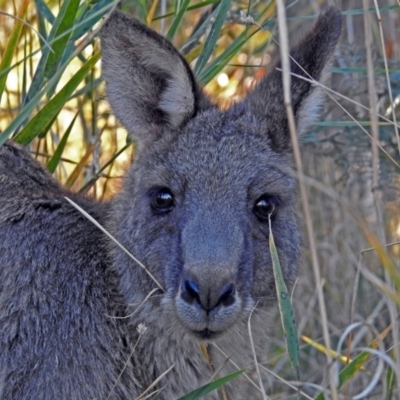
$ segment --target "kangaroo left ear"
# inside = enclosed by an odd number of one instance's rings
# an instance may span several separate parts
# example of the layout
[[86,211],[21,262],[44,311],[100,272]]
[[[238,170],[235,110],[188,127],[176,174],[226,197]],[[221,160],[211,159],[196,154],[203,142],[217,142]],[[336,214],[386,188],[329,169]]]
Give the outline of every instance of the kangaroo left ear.
[[199,88],[188,64],[170,42],[137,20],[127,16],[118,11],[114,11],[107,20],[101,31],[102,63],[102,73],[105,80],[108,98],[116,116],[128,130],[133,138],[143,144],[153,141],[162,132],[164,127],[177,128],[196,114],[199,109],[210,106],[208,100]]
[[[291,51],[291,72],[296,75],[323,83],[326,79],[333,55],[341,33],[342,17],[340,11],[332,7],[321,14],[310,32]],[[290,151],[291,145],[286,110],[284,104],[282,76],[282,71],[276,69],[281,67],[280,61],[269,75],[265,77],[238,107],[244,107],[250,112],[264,121],[263,127],[270,140],[272,148],[279,153]],[[318,116],[318,110],[321,104],[322,96],[322,90],[308,81],[292,75],[291,80],[291,99],[298,133],[302,134],[309,124],[316,120]]]

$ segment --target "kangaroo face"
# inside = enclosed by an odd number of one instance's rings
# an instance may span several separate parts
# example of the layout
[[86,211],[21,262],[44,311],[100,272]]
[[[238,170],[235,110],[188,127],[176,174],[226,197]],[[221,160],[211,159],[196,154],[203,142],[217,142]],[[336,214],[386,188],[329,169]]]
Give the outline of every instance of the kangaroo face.
[[223,113],[214,108],[200,114],[178,132],[166,132],[139,156],[128,177],[124,195],[123,217],[124,227],[132,231],[132,241],[125,243],[161,282],[166,290],[162,303],[170,317],[190,332],[203,339],[213,338],[226,331],[239,319],[247,316],[256,303],[265,304],[274,299],[275,291],[268,242],[268,215],[272,217],[272,225],[287,282],[291,282],[297,271],[299,240],[294,209],[295,182],[287,161],[271,149],[267,140],[261,135],[256,121],[250,115],[236,116],[230,111]]
[[[203,340],[215,338],[231,329],[237,321],[247,318],[253,307],[268,304],[275,299],[275,289],[268,242],[269,233],[268,218],[272,219],[272,229],[286,281],[290,284],[296,276],[299,252],[299,236],[295,214],[296,184],[291,170],[292,154],[288,123],[283,98],[281,70],[274,68],[244,100],[223,111],[214,106],[202,92],[185,60],[169,42],[137,21],[115,11],[104,26],[102,32],[103,70],[108,96],[115,113],[137,142],[137,157],[127,176],[123,190],[114,203],[114,217],[110,228],[119,241],[141,261],[164,287],[164,293],[153,298],[153,307],[143,305],[143,320],[149,321],[149,313],[155,322],[161,318],[165,327],[170,325]],[[331,8],[319,18],[313,29],[292,51],[292,103],[296,126],[299,133],[315,118],[320,99],[318,88],[312,85],[310,78],[322,82],[340,34],[341,18],[339,11]],[[114,264],[120,277],[120,289],[128,304],[142,304],[155,285],[149,276],[118,249],[113,252]]]

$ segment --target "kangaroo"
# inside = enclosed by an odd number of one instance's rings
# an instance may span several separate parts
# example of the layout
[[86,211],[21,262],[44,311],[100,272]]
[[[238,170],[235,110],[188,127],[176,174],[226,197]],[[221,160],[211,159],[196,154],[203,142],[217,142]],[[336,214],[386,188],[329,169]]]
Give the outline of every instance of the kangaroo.
[[[276,294],[268,242],[268,219],[271,214],[272,226],[286,284],[292,284],[298,271],[300,237],[296,212],[296,181],[292,174],[293,156],[283,96],[281,71],[279,62],[243,100],[223,111],[211,102],[198,85],[189,65],[170,42],[135,19],[114,10],[101,29],[102,69],[109,101],[117,117],[137,144],[137,158],[126,174],[121,192],[107,204],[67,191],[18,145],[8,142],[0,148],[0,399],[134,399],[155,390],[157,399],[175,399],[208,382],[217,370],[221,376],[254,363],[249,337],[248,320],[251,313],[251,330],[257,354],[263,355],[268,337],[268,312],[275,303]],[[324,82],[341,30],[341,13],[333,7],[321,14],[310,32],[291,50],[292,104],[299,134],[315,119],[321,100],[320,89],[308,79]],[[72,200],[94,218],[148,269],[143,268],[71,204],[66,197]],[[224,387],[228,399],[243,399],[240,381],[235,380]],[[218,392],[212,392],[207,399],[218,399]],[[155,386],[149,386],[165,373]]]

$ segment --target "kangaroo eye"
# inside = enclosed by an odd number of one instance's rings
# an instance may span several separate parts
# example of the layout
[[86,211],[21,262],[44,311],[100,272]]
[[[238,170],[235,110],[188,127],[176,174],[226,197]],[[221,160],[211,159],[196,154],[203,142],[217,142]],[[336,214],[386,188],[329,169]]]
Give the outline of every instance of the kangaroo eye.
[[264,220],[268,220],[269,216],[270,215],[274,215],[278,202],[277,198],[273,196],[269,195],[263,195],[256,201],[254,206],[253,211],[257,217]]
[[154,190],[151,194],[151,205],[154,210],[161,212],[167,212],[171,210],[173,208],[174,204],[174,198],[172,192],[167,188],[161,188]]

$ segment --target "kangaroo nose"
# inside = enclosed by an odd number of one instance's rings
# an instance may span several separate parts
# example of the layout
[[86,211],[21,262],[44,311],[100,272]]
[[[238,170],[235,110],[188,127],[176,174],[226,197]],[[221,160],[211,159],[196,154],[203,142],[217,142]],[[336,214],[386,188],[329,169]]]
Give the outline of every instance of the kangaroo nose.
[[196,301],[200,304],[199,289],[199,288],[197,284],[192,280],[188,279],[182,284],[181,289],[181,296],[183,300],[190,304]]
[[181,286],[181,296],[184,301],[190,304],[197,302],[204,310],[208,311],[212,310],[220,305],[227,307],[234,304],[236,291],[235,285],[232,283],[210,287],[203,287],[191,279],[187,279]]

